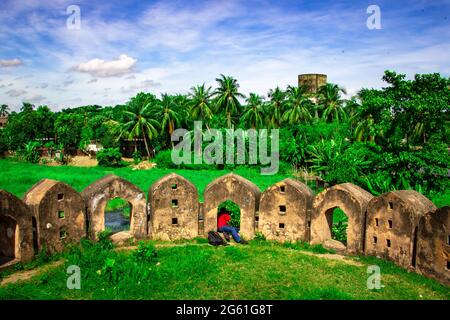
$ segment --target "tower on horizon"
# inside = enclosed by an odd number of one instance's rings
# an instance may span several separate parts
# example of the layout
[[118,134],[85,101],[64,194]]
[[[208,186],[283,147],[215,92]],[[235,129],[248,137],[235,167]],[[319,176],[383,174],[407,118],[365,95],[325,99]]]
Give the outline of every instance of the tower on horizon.
[[307,92],[310,93],[317,93],[318,89],[323,85],[327,84],[327,75],[323,74],[301,74],[299,75],[298,76],[298,86],[302,85],[307,87]]

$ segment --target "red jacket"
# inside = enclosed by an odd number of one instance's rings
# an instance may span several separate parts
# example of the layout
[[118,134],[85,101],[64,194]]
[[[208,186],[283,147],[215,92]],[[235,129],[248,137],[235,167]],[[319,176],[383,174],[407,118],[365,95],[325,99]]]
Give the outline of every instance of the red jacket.
[[219,229],[224,226],[228,225],[228,223],[231,219],[231,216],[227,213],[223,213],[219,215],[218,219],[217,228]]

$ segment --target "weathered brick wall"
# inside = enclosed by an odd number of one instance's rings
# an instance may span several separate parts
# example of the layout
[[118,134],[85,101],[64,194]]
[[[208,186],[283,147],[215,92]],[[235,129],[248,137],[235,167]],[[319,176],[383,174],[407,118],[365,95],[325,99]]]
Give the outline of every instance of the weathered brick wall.
[[[305,185],[293,179],[286,179],[266,189],[263,193],[251,182],[235,174],[227,174],[211,182],[204,190],[204,202],[200,204],[198,191],[192,183],[177,174],[170,174],[151,184],[147,200],[144,192],[132,183],[114,175],[109,175],[91,184],[80,194],[64,183],[46,179],[38,183],[27,192],[23,201],[0,189],[0,269],[19,261],[28,262],[44,245],[53,252],[61,251],[66,243],[78,241],[82,237],[96,239],[98,232],[104,230],[104,209],[109,200],[119,197],[128,201],[131,205],[130,232],[125,232],[130,238],[141,239],[146,238],[168,240],[190,239],[216,229],[218,207],[224,200],[231,200],[239,206],[241,211],[241,233],[245,239],[252,239],[258,231],[269,240],[280,241],[304,241],[340,250],[344,253],[372,255],[390,260],[402,267],[418,272],[448,285],[449,281],[450,255],[449,207],[438,209],[424,196],[414,191],[394,191],[375,197],[359,187],[349,183],[333,186],[316,195]],[[335,208],[341,208],[348,217],[346,246],[332,239],[332,213]]]

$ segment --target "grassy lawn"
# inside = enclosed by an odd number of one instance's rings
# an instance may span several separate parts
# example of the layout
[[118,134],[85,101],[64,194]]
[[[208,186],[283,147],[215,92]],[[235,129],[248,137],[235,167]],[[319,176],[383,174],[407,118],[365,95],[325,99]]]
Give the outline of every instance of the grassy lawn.
[[[450,299],[450,289],[414,273],[410,273],[388,262],[371,257],[347,258],[358,261],[359,265],[350,264],[346,261],[322,258],[328,254],[317,254],[318,247],[311,247],[305,244],[279,244],[253,241],[247,246],[240,245],[216,248],[203,244],[189,243],[185,245],[167,246],[157,246],[157,258],[148,258],[148,252],[152,251],[154,242],[149,242],[136,253],[129,251],[117,251],[102,248],[99,244],[82,243],[83,248],[76,247],[63,254],[65,265],[54,268],[27,281],[0,287],[0,299]],[[367,286],[367,265],[380,265],[382,289],[370,291]],[[68,276],[66,270],[69,265],[78,265],[81,271],[81,290],[68,290],[66,284]]]
[[[67,183],[80,192],[91,183],[99,179],[108,174],[114,174],[130,181],[147,193],[152,184],[160,178],[172,172],[175,172],[191,181],[198,189],[202,200],[204,188],[215,179],[230,172],[226,170],[175,170],[154,168],[150,170],[133,170],[127,167],[122,168],[84,167],[60,166],[50,166],[38,165],[6,159],[0,159],[0,188],[9,191],[17,196],[22,197],[26,191],[41,179],[46,178],[58,180]],[[246,178],[256,184],[262,191],[271,185],[282,180],[289,176],[283,175],[261,175],[259,169],[247,168],[239,168],[233,172]]]

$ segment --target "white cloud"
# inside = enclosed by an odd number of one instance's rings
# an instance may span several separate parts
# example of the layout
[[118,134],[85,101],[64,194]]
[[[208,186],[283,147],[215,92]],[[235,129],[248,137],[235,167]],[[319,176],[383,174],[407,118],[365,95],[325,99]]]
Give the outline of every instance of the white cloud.
[[130,73],[138,60],[125,55],[127,54],[121,54],[117,60],[106,61],[101,59],[96,58],[84,63],[82,63],[77,66],[73,67],[73,70],[80,72],[87,73],[93,76],[98,77],[115,77]]
[[6,94],[10,97],[17,97],[23,95],[27,93],[27,91],[20,89],[12,89],[6,92]]
[[39,103],[45,100],[46,98],[40,94],[32,94],[34,95],[27,96],[25,100],[29,102],[35,103]]
[[19,59],[15,58],[17,59],[12,59],[0,60],[0,67],[13,67],[18,66],[23,64],[23,62]]

